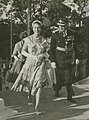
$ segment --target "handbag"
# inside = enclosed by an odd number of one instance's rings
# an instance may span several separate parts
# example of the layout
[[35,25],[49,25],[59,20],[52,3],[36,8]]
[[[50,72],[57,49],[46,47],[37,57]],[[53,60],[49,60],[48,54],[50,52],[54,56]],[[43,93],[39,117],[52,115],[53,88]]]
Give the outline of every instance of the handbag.
[[5,77],[5,81],[7,81],[13,83],[14,83],[18,75],[17,73],[14,73],[10,70],[8,70]]

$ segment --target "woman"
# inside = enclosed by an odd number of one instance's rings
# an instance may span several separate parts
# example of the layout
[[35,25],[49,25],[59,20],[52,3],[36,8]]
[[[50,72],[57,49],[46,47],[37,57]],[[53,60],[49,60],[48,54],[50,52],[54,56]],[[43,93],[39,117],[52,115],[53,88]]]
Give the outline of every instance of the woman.
[[[10,86],[13,84],[17,78],[20,72],[25,60],[22,55],[21,52],[24,42],[24,39],[23,38],[27,36],[27,32],[25,31],[21,33],[20,36],[20,41],[16,43],[13,51],[12,58],[14,58],[14,61],[12,67],[11,66],[10,70],[8,70],[6,74],[5,81],[8,81],[9,83],[9,88],[12,88]],[[10,84],[11,82],[12,84]]]
[[22,54],[26,57],[27,57],[27,59],[17,79],[15,83],[12,87],[12,89],[19,91],[24,91],[29,92],[29,97],[34,96],[35,96],[36,99],[35,104],[36,102],[35,107],[35,108],[37,115],[41,113],[39,111],[38,113],[38,108],[39,104],[40,96],[42,88],[43,87],[46,85],[47,85],[47,81],[48,77],[47,70],[48,69],[50,65],[48,65],[49,61],[48,63],[48,55],[46,51],[47,49],[47,41],[40,35],[41,31],[41,29],[42,23],[40,21],[36,20],[32,23],[32,26],[34,34],[28,37],[26,41],[25,39],[25,43],[22,50]]

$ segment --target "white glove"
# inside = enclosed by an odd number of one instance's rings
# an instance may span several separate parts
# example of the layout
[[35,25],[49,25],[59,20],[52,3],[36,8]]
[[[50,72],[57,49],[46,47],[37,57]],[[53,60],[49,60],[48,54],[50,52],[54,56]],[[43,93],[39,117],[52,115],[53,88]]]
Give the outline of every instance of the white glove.
[[52,62],[51,65],[52,68],[56,68],[56,63],[54,62]]
[[79,60],[77,58],[76,60],[76,65],[80,64],[79,63]]

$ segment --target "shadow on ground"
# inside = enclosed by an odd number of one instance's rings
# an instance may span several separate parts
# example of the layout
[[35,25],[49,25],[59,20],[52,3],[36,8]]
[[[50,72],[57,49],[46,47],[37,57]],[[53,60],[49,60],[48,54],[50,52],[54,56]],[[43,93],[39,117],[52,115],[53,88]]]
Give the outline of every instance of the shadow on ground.
[[75,86],[74,88],[75,92],[76,95],[74,97],[76,101],[76,104],[72,104],[66,100],[66,91],[64,87],[61,92],[61,96],[60,98],[56,98],[54,97],[54,93],[52,88],[45,88],[43,91],[41,96],[40,111],[42,111],[42,115],[38,116],[35,114],[34,107],[32,106],[28,106],[27,103],[27,94],[22,92],[21,93],[17,92],[9,91],[4,91],[0,93],[0,97],[4,99],[5,103],[5,105],[18,111],[18,113],[7,120],[89,120],[89,92],[88,88],[87,90],[83,88],[79,88]]

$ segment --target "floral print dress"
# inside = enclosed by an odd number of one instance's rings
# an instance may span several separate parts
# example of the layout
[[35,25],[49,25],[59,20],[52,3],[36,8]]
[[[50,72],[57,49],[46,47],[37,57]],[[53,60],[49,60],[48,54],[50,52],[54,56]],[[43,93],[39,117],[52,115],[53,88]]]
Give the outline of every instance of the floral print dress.
[[28,57],[18,77],[12,88],[13,89],[17,91],[24,91],[29,92],[29,90],[31,90],[31,94],[34,95],[37,91],[39,87],[43,87],[48,84],[48,83],[47,79],[49,78],[47,73],[47,69],[49,69],[50,65],[46,51],[47,47],[47,41],[42,37],[41,37],[38,39],[35,38],[34,35],[32,35],[28,37],[26,41],[25,39],[25,43],[22,50],[23,52],[24,47],[27,46],[26,49],[27,47],[26,51],[30,54],[29,55],[39,56],[38,55],[46,54],[44,55],[46,56],[41,59],[35,59],[32,57]]
[[17,45],[15,45],[12,57],[17,56],[18,59],[14,59],[13,65],[12,66],[7,72],[5,77],[5,81],[9,82],[14,83],[18,76],[20,72],[25,61],[25,60],[22,55],[21,52],[24,42],[22,41],[19,42],[15,44]]

